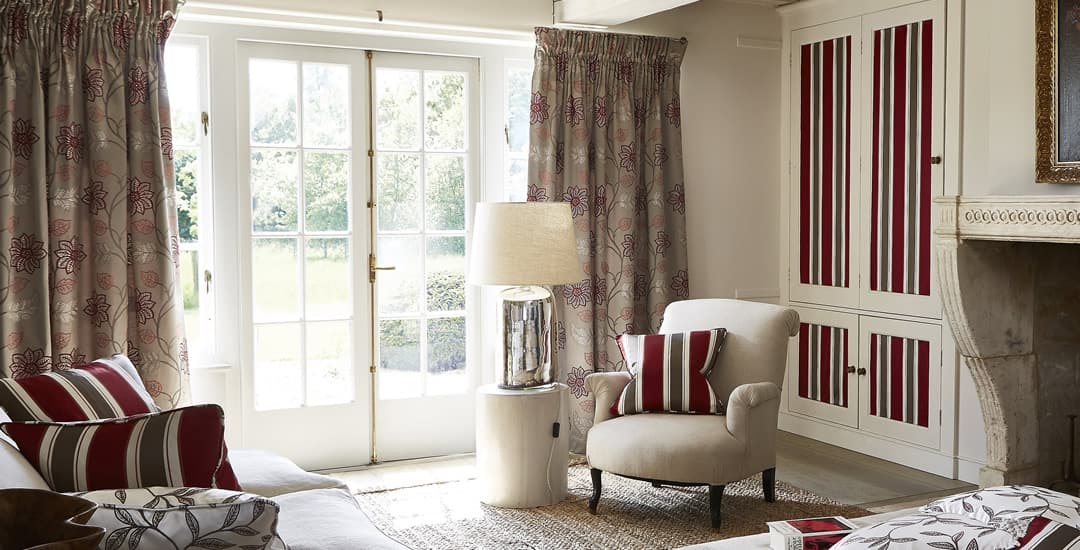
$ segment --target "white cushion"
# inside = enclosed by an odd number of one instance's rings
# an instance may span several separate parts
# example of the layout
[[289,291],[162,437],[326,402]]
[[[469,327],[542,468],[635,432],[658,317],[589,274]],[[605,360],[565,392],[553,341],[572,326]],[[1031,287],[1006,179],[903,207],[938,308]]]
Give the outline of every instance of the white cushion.
[[[19,488],[25,488],[49,490],[48,484],[18,450],[14,442],[0,430],[0,489]],[[11,421],[8,415],[0,407],[0,424]]]
[[347,491],[340,489],[320,489],[282,495],[273,499],[280,507],[278,531],[292,550],[407,550],[407,548],[385,535],[377,529],[360,509],[354,498]]
[[854,531],[832,548],[836,550],[924,550],[933,548],[969,550],[1013,550],[1019,541],[1012,534],[964,516],[949,514],[917,513],[892,519],[882,523]]
[[268,497],[273,497],[288,493],[315,489],[336,488],[347,489],[347,485],[342,481],[328,476],[306,472],[290,460],[265,450],[240,449],[229,451],[229,458],[241,487],[246,492]]

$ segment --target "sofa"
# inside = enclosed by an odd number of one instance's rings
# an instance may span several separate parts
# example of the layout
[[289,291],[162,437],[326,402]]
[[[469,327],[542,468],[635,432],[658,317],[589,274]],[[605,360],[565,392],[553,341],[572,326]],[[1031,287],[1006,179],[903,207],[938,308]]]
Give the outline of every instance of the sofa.
[[[278,504],[280,511],[278,517],[278,532],[291,550],[405,550],[403,546],[381,533],[360,509],[346,485],[338,479],[305,471],[284,457],[262,450],[236,450],[229,453],[230,461],[244,491],[269,498]],[[45,481],[17,450],[12,442],[0,432],[0,489],[15,488],[50,489]]]

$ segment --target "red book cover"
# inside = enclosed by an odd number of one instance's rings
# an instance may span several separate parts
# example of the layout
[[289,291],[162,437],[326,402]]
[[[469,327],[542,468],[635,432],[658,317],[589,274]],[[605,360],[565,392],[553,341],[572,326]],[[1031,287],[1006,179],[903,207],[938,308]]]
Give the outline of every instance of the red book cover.
[[771,534],[770,545],[773,550],[827,550],[838,543],[855,529],[855,525],[841,517],[819,517],[768,523]]

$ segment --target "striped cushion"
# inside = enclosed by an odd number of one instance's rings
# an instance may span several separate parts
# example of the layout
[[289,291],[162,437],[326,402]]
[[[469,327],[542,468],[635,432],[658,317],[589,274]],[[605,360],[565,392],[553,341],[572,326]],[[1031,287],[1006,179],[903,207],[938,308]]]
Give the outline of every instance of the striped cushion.
[[120,354],[110,358],[105,358],[73,369],[57,371],[20,379],[0,378],[0,405],[14,421],[65,422],[114,418],[156,412],[160,410],[149,395],[129,359]]
[[1015,550],[1080,550],[1080,529],[1043,517],[1037,517],[1030,523],[1026,533],[1020,540],[1020,546]]
[[726,334],[726,329],[718,329],[658,335],[622,335],[617,339],[633,378],[610,409],[613,414],[624,415],[648,412],[679,412],[713,414],[722,414],[722,406],[707,380]]
[[63,423],[30,422],[1,424],[0,428],[16,442],[20,451],[55,491],[64,492],[161,486],[172,487],[201,487],[239,490],[239,486],[219,488],[216,480],[220,469],[227,467],[227,452],[224,446],[224,413],[218,405],[198,405],[163,412],[118,419]]

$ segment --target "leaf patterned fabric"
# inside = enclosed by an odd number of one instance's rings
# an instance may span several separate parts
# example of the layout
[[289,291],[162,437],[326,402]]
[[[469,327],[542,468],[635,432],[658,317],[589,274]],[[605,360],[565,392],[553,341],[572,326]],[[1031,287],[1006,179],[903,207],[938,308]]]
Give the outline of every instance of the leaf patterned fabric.
[[571,411],[571,450],[582,453],[595,406],[609,407],[612,403],[595,403],[583,382],[587,373],[624,369],[616,338],[619,334],[656,332],[667,304],[689,296],[685,226],[685,207],[679,90],[680,70],[687,41],[665,38],[538,28],[530,112],[529,201],[558,201],[570,203],[577,235],[577,251],[582,267],[579,281],[556,291],[558,372],[574,398]]
[[98,0],[0,0],[0,339],[0,376],[20,378],[76,366],[98,357],[125,354],[131,358],[155,402],[165,410],[187,403],[187,354],[179,296],[177,214],[175,206],[170,113],[162,65],[163,48],[175,20],[176,0],[150,0],[143,2],[106,2]]
[[99,549],[150,550],[180,548],[255,550],[287,550],[277,531],[279,506],[271,500],[251,494],[217,489],[148,487],[140,489],[108,490],[72,494],[99,504],[99,508],[86,524],[107,529]]

